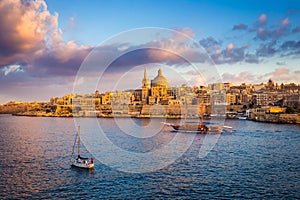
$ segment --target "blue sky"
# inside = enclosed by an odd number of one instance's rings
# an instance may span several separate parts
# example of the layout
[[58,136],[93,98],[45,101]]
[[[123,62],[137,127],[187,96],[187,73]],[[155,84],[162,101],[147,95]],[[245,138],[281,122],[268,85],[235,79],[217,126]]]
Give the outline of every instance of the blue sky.
[[[156,27],[172,29],[188,35],[210,55],[223,81],[238,84],[243,82],[250,83],[257,83],[264,82],[271,78],[280,83],[299,82],[300,74],[300,1],[240,1],[236,0],[196,1],[92,1],[67,0],[57,1],[48,0],[30,1],[8,0],[0,2],[0,104],[11,100],[34,101],[48,101],[50,97],[64,95],[73,91],[75,77],[82,62],[93,50],[96,46],[129,30],[146,27]],[[145,51],[131,54],[130,59],[145,58],[140,62],[129,62],[124,58],[122,62],[116,62],[112,69],[106,72],[110,83],[105,87],[101,87],[101,92],[114,88],[114,83],[127,71],[135,71],[134,77],[122,87],[137,87],[135,81],[140,82],[138,75],[143,68],[134,68],[138,66],[156,62],[158,66],[168,65],[177,66],[181,64],[169,54],[159,58],[153,56],[153,52]],[[109,51],[112,55],[119,47],[114,44],[99,49],[104,56]],[[135,44],[129,44],[127,48],[146,47],[147,38],[136,36],[142,40]],[[181,73],[186,73],[191,82],[197,84],[197,75],[193,77],[186,67]],[[168,77],[167,71],[165,75],[169,80],[170,85],[176,86],[180,84],[176,78],[172,76]],[[170,37],[156,43],[159,48],[166,45],[166,41],[174,39]],[[157,74],[157,68],[147,70],[151,79]],[[184,54],[190,54],[193,49],[188,49]]]

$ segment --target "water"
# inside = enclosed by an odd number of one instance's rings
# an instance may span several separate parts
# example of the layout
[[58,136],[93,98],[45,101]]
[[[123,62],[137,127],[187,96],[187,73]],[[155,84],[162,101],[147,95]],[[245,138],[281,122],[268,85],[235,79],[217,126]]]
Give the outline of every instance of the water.
[[[44,118],[18,117],[7,115],[0,115],[0,150],[1,154],[0,165],[0,199],[15,198],[32,198],[39,199],[44,198],[49,199],[66,198],[71,199],[80,198],[84,199],[88,198],[147,199],[210,199],[214,198],[231,199],[251,198],[286,199],[300,199],[300,125],[289,125],[262,123],[242,120],[230,120],[225,123],[237,130],[220,136],[216,144],[206,157],[202,158],[197,157],[200,146],[203,145],[204,135],[196,135],[193,143],[187,152],[174,163],[158,171],[146,173],[127,173],[118,171],[96,161],[95,169],[89,171],[70,167],[70,157],[76,130],[73,119],[69,118]],[[123,136],[111,121],[114,119],[99,119],[103,128],[109,130],[109,138],[120,147],[137,152],[148,152],[154,149],[158,149],[171,140],[176,133],[170,132],[167,128],[150,139],[141,139],[143,146],[137,138]],[[147,120],[134,119],[138,125],[148,124]],[[191,137],[187,133],[181,137]],[[147,127],[142,126],[141,130]]]

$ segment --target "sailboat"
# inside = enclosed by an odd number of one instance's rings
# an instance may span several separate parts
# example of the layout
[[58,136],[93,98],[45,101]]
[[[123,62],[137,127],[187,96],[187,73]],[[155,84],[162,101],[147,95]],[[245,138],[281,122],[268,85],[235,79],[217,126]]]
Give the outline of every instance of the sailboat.
[[187,118],[187,103],[185,98],[185,104],[184,123],[182,124],[176,124],[168,123],[164,123],[165,125],[170,126],[176,131],[189,132],[197,133],[201,133],[205,134],[209,132],[214,132],[221,133],[223,129],[230,129],[233,127],[225,126],[209,126],[204,123],[203,117],[204,109],[204,104],[202,100],[199,116],[199,123],[188,123],[186,122]]
[[[78,129],[76,137],[74,142],[72,154],[71,158],[72,166],[78,167],[81,168],[90,169],[94,167],[94,158],[89,158],[81,157],[80,154],[80,126],[78,126]],[[77,156],[76,158],[72,157],[74,156],[74,154],[76,143],[77,140]]]

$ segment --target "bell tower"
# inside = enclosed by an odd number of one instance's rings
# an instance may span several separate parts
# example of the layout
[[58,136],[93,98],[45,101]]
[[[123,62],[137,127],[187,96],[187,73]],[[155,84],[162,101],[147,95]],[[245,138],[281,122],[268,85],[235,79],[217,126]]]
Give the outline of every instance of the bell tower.
[[147,104],[148,103],[149,91],[149,84],[150,86],[149,82],[150,84],[147,74],[146,67],[144,67],[144,78],[142,80],[142,102],[143,104]]

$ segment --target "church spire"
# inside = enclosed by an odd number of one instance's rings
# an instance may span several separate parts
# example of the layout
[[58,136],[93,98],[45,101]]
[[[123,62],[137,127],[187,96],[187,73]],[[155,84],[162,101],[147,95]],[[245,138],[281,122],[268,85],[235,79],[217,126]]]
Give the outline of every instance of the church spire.
[[142,81],[142,102],[143,104],[147,104],[148,103],[149,91],[149,80],[147,74],[146,67],[144,67],[144,77]]
[[147,80],[148,78],[147,74],[146,67],[144,67],[144,79]]

